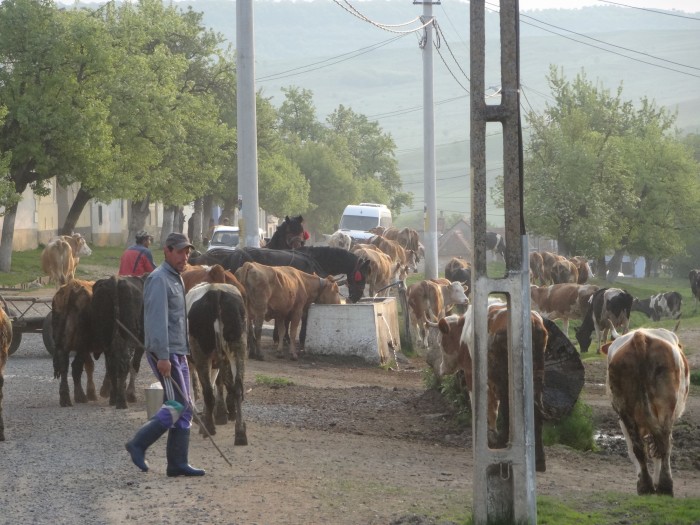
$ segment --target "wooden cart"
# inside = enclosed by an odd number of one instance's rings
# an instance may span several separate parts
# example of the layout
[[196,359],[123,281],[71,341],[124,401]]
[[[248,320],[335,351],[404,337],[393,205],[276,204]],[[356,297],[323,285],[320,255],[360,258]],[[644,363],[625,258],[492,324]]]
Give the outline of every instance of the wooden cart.
[[0,304],[3,308],[12,322],[13,335],[9,351],[10,356],[20,347],[23,333],[41,333],[44,344],[49,354],[54,355],[54,346],[52,332],[51,309],[52,297],[37,297],[14,295],[13,296],[0,294]]

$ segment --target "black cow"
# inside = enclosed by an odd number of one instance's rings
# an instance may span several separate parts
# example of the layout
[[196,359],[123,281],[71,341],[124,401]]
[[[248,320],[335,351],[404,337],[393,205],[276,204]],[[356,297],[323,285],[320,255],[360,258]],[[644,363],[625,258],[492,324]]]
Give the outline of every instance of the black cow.
[[620,328],[623,334],[628,330],[630,314],[634,297],[624,290],[616,288],[601,288],[592,295],[590,301],[591,306],[585,316],[582,324],[576,331],[576,337],[581,352],[587,352],[592,340],[592,334],[595,329],[598,345],[596,352],[600,353],[601,342],[606,342],[611,323],[616,328]]
[[[242,413],[242,405],[244,394],[244,376],[247,347],[247,314],[243,298],[236,287],[228,284],[203,283],[191,289],[186,295],[189,327],[189,338],[193,361],[201,384],[205,407],[203,422],[210,435],[215,434],[214,413],[216,411],[216,423],[221,424],[226,423],[229,418],[235,421],[235,436],[234,445],[247,445],[246,429]],[[211,379],[211,373],[214,366],[220,367],[216,382],[218,395],[214,395]],[[224,385],[227,391],[226,402],[224,407],[223,392]],[[200,427],[200,433],[205,434],[204,429]]]
[[471,289],[471,266],[469,262],[460,257],[454,257],[445,265],[445,278],[452,282],[457,281],[470,286]]
[[658,321],[664,317],[670,317],[677,320],[681,316],[682,298],[680,293],[673,291],[671,292],[663,292],[642,300],[634,299],[631,310],[642,312],[654,321]]
[[[116,322],[117,318],[126,329],[143,343],[144,339],[143,318],[143,298],[145,276],[114,276],[96,281],[93,288],[92,320],[97,339],[104,348],[107,372],[106,377],[111,385],[110,404],[119,409],[127,408],[127,400],[132,403],[136,401],[135,388],[135,377],[139,370],[141,360],[144,351],[143,346],[136,345],[131,336]],[[126,385],[126,377],[131,371],[128,389]]]
[[504,237],[500,234],[493,232],[486,232],[486,248],[500,255],[505,259],[505,252],[506,246]]

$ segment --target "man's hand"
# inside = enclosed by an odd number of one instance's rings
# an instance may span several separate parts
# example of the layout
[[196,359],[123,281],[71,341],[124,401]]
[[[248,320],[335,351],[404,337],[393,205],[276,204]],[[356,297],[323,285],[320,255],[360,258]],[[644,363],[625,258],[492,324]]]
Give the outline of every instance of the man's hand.
[[171,373],[171,364],[169,360],[167,359],[159,359],[157,362],[157,368],[160,373],[165,377],[170,377]]

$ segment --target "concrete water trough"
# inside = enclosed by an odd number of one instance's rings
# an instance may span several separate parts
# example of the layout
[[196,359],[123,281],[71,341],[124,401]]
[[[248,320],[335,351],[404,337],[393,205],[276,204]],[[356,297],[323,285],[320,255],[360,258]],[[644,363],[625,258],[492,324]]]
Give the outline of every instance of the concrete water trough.
[[372,364],[384,364],[395,358],[401,348],[400,339],[397,300],[392,297],[382,297],[378,298],[363,298],[356,304],[335,305],[313,304],[309,309],[305,347],[305,352],[310,355],[325,355],[358,357]]

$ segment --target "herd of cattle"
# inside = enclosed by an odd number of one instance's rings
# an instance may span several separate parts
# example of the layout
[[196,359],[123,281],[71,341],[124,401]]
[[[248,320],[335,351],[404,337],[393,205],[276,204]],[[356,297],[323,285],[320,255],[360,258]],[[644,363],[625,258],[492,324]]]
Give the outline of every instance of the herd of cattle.
[[[215,433],[215,425],[235,420],[235,445],[247,444],[242,408],[245,358],[263,358],[260,346],[263,322],[273,320],[280,354],[287,339],[291,359],[297,359],[296,338],[304,345],[306,317],[311,303],[338,304],[343,301],[334,275],[345,274],[352,302],[356,302],[367,288],[370,295],[387,295],[392,285],[405,280],[409,272],[415,272],[424,250],[414,229],[377,230],[367,244],[354,243],[340,232],[330,238],[327,251],[312,247],[294,250],[288,263],[258,259],[271,249],[239,249],[225,254],[213,252],[192,260],[182,275],[185,286],[195,393],[201,390],[204,403],[203,423],[210,435]],[[682,414],[689,387],[689,368],[676,334],[662,328],[629,330],[630,311],[641,311],[653,320],[680,317],[681,295],[669,291],[640,301],[620,288],[602,288],[587,282],[592,274],[585,258],[567,258],[544,251],[530,254],[535,421],[537,471],[546,470],[541,434],[543,417],[544,354],[549,336],[546,324],[559,319],[568,338],[570,320],[582,321],[574,333],[581,352],[587,352],[595,332],[598,351],[608,352],[608,392],[626,438],[631,459],[638,469],[638,494],[674,492],[670,470],[671,432],[674,421]],[[143,352],[143,276],[114,276],[93,282],[74,279],[79,256],[91,254],[84,238],[75,234],[51,241],[42,254],[42,268],[58,285],[52,304],[52,333],[54,340],[54,376],[59,379],[59,406],[71,406],[68,376],[70,352],[75,354],[71,367],[75,403],[95,400],[94,359],[105,354],[106,374],[99,393],[118,409],[136,401],[135,382]],[[439,330],[441,359],[435,372],[440,376],[462,370],[469,391],[473,383],[469,343],[473,337],[470,296],[471,266],[467,260],[453,257],[445,268],[445,278],[422,280],[406,288],[409,322],[419,341],[427,348],[429,330]],[[493,447],[505,447],[509,431],[497,428],[498,412],[507,416],[509,402],[507,368],[507,304],[496,300],[488,305],[489,354],[488,359],[488,438]],[[5,440],[2,419],[2,379],[12,330],[6,314],[0,310],[0,440]],[[700,271],[692,271],[690,277],[694,297],[700,296]],[[325,270],[321,256],[341,260],[344,266]],[[314,257],[309,270],[297,263]],[[647,468],[647,460],[654,460],[653,480]],[[609,330],[616,339],[607,344]],[[86,376],[86,391],[82,386],[83,370]],[[462,307],[456,314],[450,311],[455,305]]]

